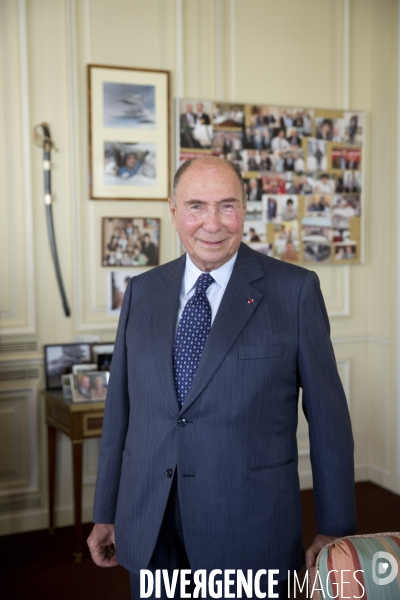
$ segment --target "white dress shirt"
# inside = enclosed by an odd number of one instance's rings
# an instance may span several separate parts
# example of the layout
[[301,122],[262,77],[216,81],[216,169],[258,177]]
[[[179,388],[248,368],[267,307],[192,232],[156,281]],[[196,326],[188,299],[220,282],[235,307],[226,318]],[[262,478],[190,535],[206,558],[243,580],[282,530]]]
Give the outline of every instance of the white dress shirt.
[[[209,273],[213,277],[214,281],[207,289],[206,294],[210,304],[212,313],[211,320],[211,324],[213,323],[232,272],[237,255],[237,252],[229,261],[218,268]],[[176,326],[176,332],[183,311],[186,304],[193,294],[195,290],[195,285],[199,276],[203,273],[192,261],[187,253],[186,256],[186,265],[181,287],[178,315]]]
[[289,142],[284,138],[282,138],[278,136],[277,136],[273,138],[271,143],[271,147],[273,151],[282,150],[289,148],[290,146]]

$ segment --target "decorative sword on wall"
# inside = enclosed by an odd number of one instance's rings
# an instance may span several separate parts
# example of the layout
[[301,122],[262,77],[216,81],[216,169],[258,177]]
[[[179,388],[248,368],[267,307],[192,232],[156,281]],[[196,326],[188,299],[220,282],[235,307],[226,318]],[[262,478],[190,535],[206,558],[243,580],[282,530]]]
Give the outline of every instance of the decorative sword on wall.
[[44,149],[44,155],[43,160],[44,182],[44,188],[45,192],[44,197],[45,202],[47,227],[50,245],[59,289],[65,314],[68,318],[70,315],[70,310],[63,283],[60,266],[58,258],[52,212],[51,179],[51,149],[58,150],[51,138],[49,125],[45,122],[34,127],[33,133],[35,144]]

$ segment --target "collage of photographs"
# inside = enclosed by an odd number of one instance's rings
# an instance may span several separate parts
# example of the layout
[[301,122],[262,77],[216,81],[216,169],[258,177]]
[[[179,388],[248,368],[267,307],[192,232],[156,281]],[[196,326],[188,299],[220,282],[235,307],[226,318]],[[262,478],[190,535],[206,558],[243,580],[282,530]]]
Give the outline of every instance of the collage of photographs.
[[244,181],[248,200],[243,241],[259,252],[293,263],[326,263],[337,264],[362,262],[363,146],[365,138],[365,112],[227,103],[198,99],[178,99],[177,104],[179,131],[177,137],[179,144],[177,165],[193,157],[209,154],[231,160],[239,167]]

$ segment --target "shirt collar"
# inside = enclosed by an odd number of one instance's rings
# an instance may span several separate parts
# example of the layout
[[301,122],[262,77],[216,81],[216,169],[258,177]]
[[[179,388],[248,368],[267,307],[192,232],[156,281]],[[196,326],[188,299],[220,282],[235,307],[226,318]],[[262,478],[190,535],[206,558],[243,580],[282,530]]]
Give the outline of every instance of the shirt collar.
[[[184,278],[184,291],[186,296],[190,292],[195,285],[198,278],[203,272],[192,261],[188,253],[186,255],[186,264]],[[210,272],[211,275],[218,284],[225,289],[228,283],[237,257],[237,251],[234,256],[229,261],[218,268]]]

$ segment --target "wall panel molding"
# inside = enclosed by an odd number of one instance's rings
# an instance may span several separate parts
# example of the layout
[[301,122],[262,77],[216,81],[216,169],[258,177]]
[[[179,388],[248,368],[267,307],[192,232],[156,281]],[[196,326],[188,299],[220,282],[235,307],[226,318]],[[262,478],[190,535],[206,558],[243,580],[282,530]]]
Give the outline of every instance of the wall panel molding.
[[332,336],[331,339],[333,344],[349,344],[347,343],[356,344],[362,344],[369,343],[382,345],[387,346],[392,346],[392,339],[384,335],[381,336],[377,335],[351,335],[345,336],[341,336]]
[[[73,315],[76,331],[82,330],[81,300],[82,295],[81,288],[81,275],[82,277],[80,255],[81,255],[79,207],[80,200],[79,187],[79,167],[78,116],[79,112],[77,91],[76,58],[75,13],[75,0],[67,0],[66,6],[67,24],[67,57],[69,104],[69,117],[71,134],[69,151],[70,155],[71,182],[72,202],[72,221],[74,277],[74,313]],[[85,33],[89,35],[87,31],[89,16],[89,5],[88,0],[85,0]],[[90,46],[90,42],[86,42],[85,49]]]
[[19,329],[17,333],[36,333],[36,327],[35,275],[34,258],[35,260],[33,233],[33,213],[32,209],[33,199],[32,194],[31,137],[30,107],[28,53],[27,12],[26,0],[19,0],[19,10],[20,58],[21,68],[20,72],[21,82],[21,106],[23,162],[24,166],[24,200],[26,231],[26,286],[28,321],[27,328]]
[[229,5],[229,13],[230,35],[230,99],[233,103],[236,99],[236,5],[235,0],[230,0]]
[[[4,201],[7,202],[7,212],[2,210],[2,216],[4,220],[8,220],[8,228],[6,233],[8,237],[8,250],[9,256],[4,255],[4,261],[8,258],[9,266],[9,283],[8,287],[9,301],[9,305],[3,307],[2,313],[2,318],[11,319],[16,316],[16,288],[15,273],[16,273],[14,241],[9,233],[14,230],[15,225],[14,204],[14,189],[12,173],[14,168],[13,159],[13,153],[6,150],[12,148],[12,143],[11,124],[9,116],[11,113],[11,93],[9,60],[8,41],[8,21],[7,4],[6,0],[1,0],[0,5],[1,45],[3,86],[1,86],[3,98],[2,102],[4,113],[1,125],[4,126],[4,164],[7,158],[7,165],[3,165],[5,178],[6,192],[4,195]],[[5,244],[7,238],[3,240]]]
[[[395,263],[396,290],[395,305],[396,310],[395,317],[396,351],[395,370],[396,400],[397,418],[397,433],[396,437],[397,441],[397,474],[400,481],[400,262],[398,259]],[[400,230],[400,137],[400,0],[397,3],[397,100],[397,124],[396,181],[396,227],[397,234]],[[396,257],[400,257],[400,236],[396,234]],[[399,494],[400,492],[400,484],[399,486]]]
[[350,16],[350,0],[343,0],[343,109],[350,109]]
[[347,265],[329,268],[322,267],[316,271],[319,278],[329,318],[349,317],[351,314],[350,308],[351,304],[350,294],[351,290],[351,268]]
[[0,497],[18,494],[39,493],[38,463],[39,459],[38,427],[37,418],[38,413],[37,390],[34,386],[23,389],[0,391]]
[[[4,285],[8,286],[10,303],[1,314],[1,332],[3,336],[10,336],[36,333],[36,302],[32,198],[31,138],[27,14],[26,0],[20,0],[14,5],[6,0],[1,0],[0,4],[1,24],[1,51],[3,58],[4,119],[5,131],[4,139],[7,165],[5,177],[7,193],[3,199],[7,204],[8,230],[10,234],[8,243],[9,259],[9,281],[3,281]],[[14,44],[12,54],[9,50],[10,44]],[[14,64],[14,71],[10,67],[12,60]],[[18,93],[17,102],[14,94]],[[17,123],[17,128],[11,129]],[[17,228],[20,234],[16,235]],[[17,165],[16,158],[20,161]]]
[[176,32],[176,72],[175,76],[176,80],[176,94],[178,98],[185,95],[184,88],[185,90],[184,81],[184,54],[183,50],[184,46],[184,37],[183,14],[183,4],[182,0],[175,0],[175,4],[176,18],[175,22]]
[[215,45],[216,51],[216,68],[215,72],[216,76],[216,82],[215,86],[216,94],[216,100],[225,100],[224,91],[224,53],[223,30],[223,11],[222,0],[215,0],[215,31],[216,41]]

